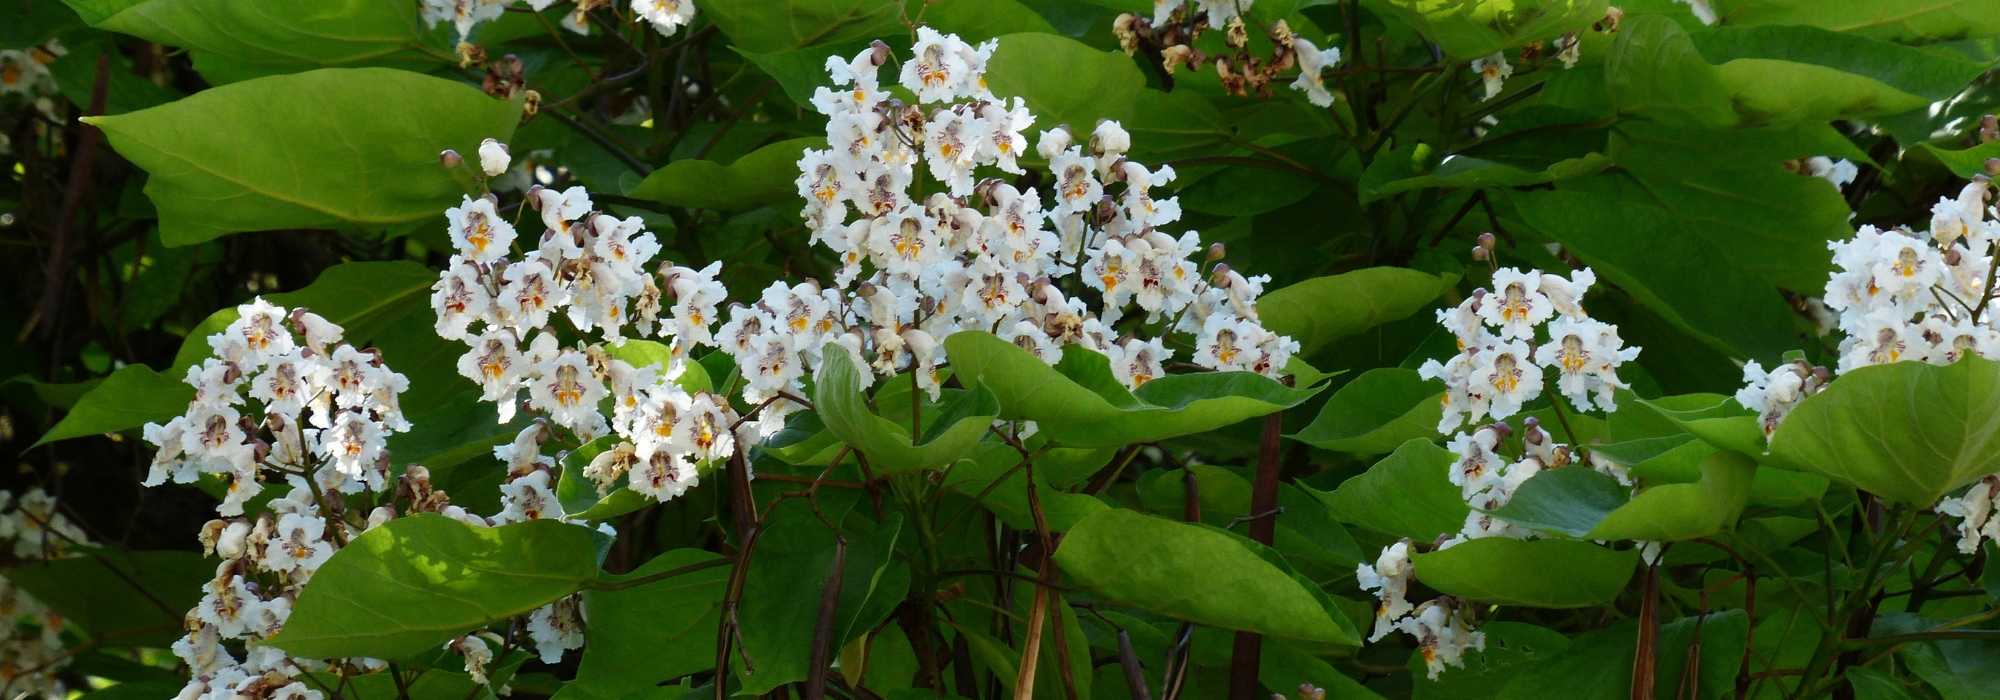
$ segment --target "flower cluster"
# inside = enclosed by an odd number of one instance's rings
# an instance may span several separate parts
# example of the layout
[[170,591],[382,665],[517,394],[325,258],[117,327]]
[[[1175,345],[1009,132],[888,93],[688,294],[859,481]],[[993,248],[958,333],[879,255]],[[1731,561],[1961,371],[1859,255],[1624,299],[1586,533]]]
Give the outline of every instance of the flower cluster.
[[[62,698],[70,696],[59,674],[70,662],[62,637],[64,618],[6,579],[0,576],[0,692],[11,698],[31,697]],[[56,499],[40,488],[31,488],[17,498],[12,491],[0,490],[0,542],[8,543],[14,559],[21,562],[60,558],[89,543],[85,533],[56,509]]]
[[[1744,387],[1735,394],[1736,402],[1757,413],[1767,441],[1798,403],[1828,386],[1838,376],[1863,367],[1909,361],[1945,365],[1973,356],[2000,360],[2000,325],[1990,307],[1995,297],[1996,254],[2000,254],[2000,211],[1989,206],[1993,185],[1982,176],[1965,185],[1955,197],[1941,197],[1935,205],[1926,231],[1861,225],[1853,238],[1828,243],[1834,268],[1825,287],[1823,305],[1835,315],[1832,325],[1840,334],[1835,367],[1828,369],[1791,357],[1768,369],[1752,359],[1743,368]],[[1974,552],[1982,538],[2000,535],[2000,526],[1991,517],[1998,480],[1990,475],[1959,496],[1944,498],[1934,509],[1960,519],[1961,550]],[[1839,183],[1840,164],[1828,161],[1826,166],[1810,162],[1812,173]]]
[[[499,18],[514,0],[421,0],[420,10],[422,18],[431,26],[447,22],[453,25],[462,41],[466,40],[476,25]],[[646,22],[664,36],[671,36],[693,21],[697,9],[692,0],[631,0],[630,8],[636,20]],[[579,34],[589,34],[588,12],[611,5],[611,0],[576,0],[574,10],[565,15],[561,23],[566,29]],[[557,0],[526,0],[527,7],[535,12],[542,12],[555,4]]]
[[1863,367],[1909,360],[1948,365],[1968,355],[2000,360],[2000,326],[1988,308],[1992,297],[1996,244],[2000,244],[2000,214],[1988,206],[1992,186],[1982,178],[1967,184],[1956,197],[1942,198],[1934,205],[1927,232],[1903,227],[1885,230],[1869,225],[1860,226],[1853,238],[1828,244],[1835,270],[1826,283],[1823,304],[1837,315],[1834,324],[1841,336],[1834,368],[1813,367],[1802,360],[1788,360],[1768,369],[1753,360],[1744,366],[1745,387],[1736,393],[1737,402],[1758,413],[1767,440],[1795,405],[1841,374]]
[[[1446,361],[1428,360],[1419,370],[1421,376],[1446,383],[1440,433],[1454,433],[1447,445],[1455,457],[1448,474],[1471,509],[1461,530],[1434,543],[1438,550],[1483,537],[1531,538],[1537,534],[1488,513],[1509,503],[1518,488],[1538,473],[1579,463],[1581,455],[1574,446],[1560,442],[1532,416],[1521,420],[1518,456],[1503,454],[1516,429],[1501,421],[1521,412],[1553,378],[1557,393],[1579,411],[1615,411],[1614,392],[1626,386],[1617,375],[1619,367],[1637,357],[1639,349],[1624,346],[1616,326],[1589,318],[1580,301],[1596,278],[1588,267],[1563,275],[1501,267],[1492,274],[1496,291],[1477,290],[1455,308],[1437,311],[1438,324],[1455,335],[1460,353]],[[1432,678],[1448,666],[1459,665],[1465,650],[1483,648],[1484,635],[1471,629],[1454,601],[1439,598],[1414,607],[1405,597],[1413,574],[1412,543],[1404,540],[1384,549],[1377,561],[1357,567],[1358,582],[1380,600],[1371,642],[1399,630],[1419,640]],[[1589,463],[1629,486],[1630,481],[1617,466],[1592,459]],[[1494,421],[1465,432],[1460,427],[1490,418]]]
[[[1312,103],[1322,107],[1331,106],[1334,97],[1325,85],[1323,71],[1338,64],[1342,55],[1337,47],[1320,48],[1312,41],[1293,32],[1284,19],[1271,24],[1267,33],[1275,49],[1269,57],[1253,55],[1248,49],[1248,31],[1243,18],[1253,3],[1224,0],[1164,0],[1157,2],[1151,19],[1127,13],[1114,20],[1113,31],[1126,53],[1135,54],[1142,46],[1158,51],[1163,70],[1170,75],[1184,65],[1199,71],[1212,63],[1225,90],[1242,97],[1253,92],[1268,98],[1271,82],[1295,68],[1299,71],[1289,87],[1305,93]],[[1204,32],[1221,27],[1229,53],[1212,56],[1195,47],[1195,42]]]
[[[1133,389],[1163,374],[1172,353],[1160,338],[1121,334],[1120,326],[1197,335],[1196,365],[1277,376],[1298,344],[1259,325],[1254,302],[1268,278],[1247,278],[1219,263],[1206,273],[1189,258],[1203,250],[1197,234],[1163,232],[1182,214],[1177,201],[1151,193],[1174,178],[1172,168],[1151,169],[1127,157],[1132,136],[1115,121],[1101,122],[1082,144],[1063,126],[1040,132],[1034,151],[1046,164],[1051,194],[976,175],[984,167],[1021,176],[1034,116],[1021,101],[996,98],[985,86],[984,67],[997,44],[973,45],[922,27],[915,47],[898,72],[899,83],[919,101],[907,105],[885,92],[877,76],[890,51],[880,43],[851,58],[830,57],[827,67],[835,85],[817,90],[813,103],[828,119],[828,148],[804,153],[797,182],[813,241],[833,251],[841,264],[830,285],[774,283],[753,305],[735,307],[716,336],[745,372],[745,400],[754,403],[801,389],[803,376],[817,370],[824,347],[837,346],[882,377],[912,370],[918,386],[937,397],[944,336],[963,330],[989,330],[1054,365],[1065,346],[1076,345],[1109,356],[1114,375]],[[786,409],[771,405],[762,420],[778,420]],[[924,175],[943,187],[925,197]]]
[[[686,392],[677,381],[685,371],[689,350],[717,342],[710,329],[727,292],[716,279],[719,263],[698,270],[666,263],[651,267],[662,246],[639,217],[619,218],[594,211],[589,193],[579,186],[560,191],[532,186],[525,194],[524,207],[538,209],[544,228],[531,249],[516,255],[517,229],[498,214],[494,197],[469,198],[445,213],[456,253],[432,290],[437,334],[469,346],[456,365],[461,375],[482,387],[482,398],[496,403],[501,423],[512,421],[525,393],[527,408],[545,422],[530,426],[499,455],[509,466],[509,493],[535,499],[536,518],[564,515],[550,494],[553,460],[540,452],[551,428],[561,428],[580,443],[615,433],[618,444],[599,454],[585,473],[604,491],[623,481],[634,491],[665,502],[697,483],[697,466],[733,453],[735,414],[726,400],[705,392]],[[637,338],[655,336],[669,339],[666,361],[635,364],[624,359],[628,332]],[[484,171],[506,172],[505,149],[497,145],[481,148]],[[559,319],[584,340],[565,345],[554,323]]]
[[[260,642],[282,630],[302,586],[349,540],[404,513],[432,512],[482,527],[543,516],[554,502],[545,471],[515,480],[503,488],[504,512],[486,519],[451,504],[443,492],[432,487],[425,467],[410,464],[394,476],[386,444],[389,435],[410,429],[398,401],[408,381],[385,365],[377,352],[343,343],[343,328],[305,309],[287,310],[259,299],[237,307],[238,319],[206,340],[215,354],[189,369],[185,379],[195,392],[185,415],[145,427],[145,438],[158,448],[145,485],[189,483],[210,475],[227,483],[218,519],[208,522],[198,536],[206,553],[222,561],[199,603],[186,616],[186,634],[172,649],[193,673],[181,697],[320,698],[302,674],[338,668],[356,672],[380,671],[386,663],[373,659],[296,659]],[[476,636],[452,642],[477,678],[491,655]],[[282,477],[285,490],[247,516],[245,506],[273,476]],[[365,493],[379,506],[364,514],[350,511],[345,496]],[[555,644],[581,645],[551,632],[534,637]],[[516,453],[523,439],[495,450],[503,460]]]

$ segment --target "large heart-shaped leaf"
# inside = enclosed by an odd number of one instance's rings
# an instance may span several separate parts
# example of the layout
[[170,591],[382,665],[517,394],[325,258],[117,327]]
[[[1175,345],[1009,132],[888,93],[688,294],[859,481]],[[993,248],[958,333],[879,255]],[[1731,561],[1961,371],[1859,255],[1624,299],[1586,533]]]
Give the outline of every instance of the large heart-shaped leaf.
[[329,559],[305,586],[282,632],[268,642],[294,656],[317,658],[360,656],[397,659],[432,650],[458,634],[525,613],[573,592],[598,574],[594,530],[547,519],[496,527],[479,527],[431,513],[396,519],[363,533]]
[[167,420],[186,411],[194,390],[175,377],[160,373],[142,365],[131,365],[119,369],[84,393],[61,420],[30,447],[57,441],[131,429],[150,423]]
[[1147,382],[1136,392],[1126,392],[1111,373],[1105,356],[1074,346],[1067,347],[1059,367],[1051,367],[1028,352],[989,333],[968,330],[952,335],[944,341],[955,373],[964,383],[985,385],[998,398],[1002,418],[1036,420],[1040,431],[1059,444],[1076,447],[1120,446],[1204,432],[1295,406],[1317,393],[1321,387],[1291,388],[1265,377],[1248,372],[1202,372],[1167,376]]
[[[685,573],[653,583],[621,590],[585,591],[582,605],[589,622],[584,652],[576,680],[604,690],[634,691],[650,687],[660,682],[713,667],[716,629],[720,616],[722,599],[730,572],[726,566]],[[666,551],[623,577],[644,576],[720,560],[713,552],[689,549]]]
[[1604,17],[1606,0],[1519,0],[1508,2],[1494,2],[1487,0],[1381,0],[1378,4],[1407,22],[1437,44],[1450,56],[1457,59],[1471,59],[1585,28]]
[[322,68],[372,65],[416,68],[450,61],[449,46],[440,40],[430,47],[415,3],[344,0],[299,4],[275,0],[143,0],[139,1],[65,0],[96,28],[136,36],[159,44],[189,49],[197,70],[211,83],[219,84],[257,77]]
[[1300,355],[1309,356],[1337,339],[1357,334],[1388,322],[1405,318],[1423,309],[1450,287],[1456,279],[1404,268],[1374,267],[1305,280],[1267,293],[1258,302],[1260,322],[1272,331],[1290,336],[1301,344]]
[[1497,537],[1465,541],[1449,548],[1413,556],[1413,566],[1417,580],[1443,593],[1475,601],[1549,608],[1589,607],[1609,603],[1624,590],[1638,560],[1638,550],[1613,550],[1576,540],[1521,540]]
[[1439,399],[1443,392],[1441,385],[1424,379],[1414,370],[1399,368],[1376,368],[1365,372],[1337,390],[1310,425],[1290,437],[1322,449],[1361,454],[1382,454],[1393,450],[1411,439],[1434,436],[1443,409]]
[[1454,454],[1429,440],[1419,438],[1408,441],[1363,473],[1347,480],[1331,492],[1316,492],[1330,507],[1335,519],[1422,542],[1430,542],[1442,534],[1456,532],[1462,528],[1469,512],[1458,487],[1449,481],[1449,469],[1454,460]]
[[628,192],[629,196],[678,207],[728,210],[741,209],[781,201],[795,196],[794,181],[798,175],[797,163],[803,151],[815,145],[825,146],[824,138],[797,138],[766,145],[725,165],[706,160],[691,159],[675,161],[654,171]]
[[969,390],[954,393],[920,439],[913,439],[908,426],[879,416],[870,409],[860,387],[861,368],[857,367],[845,349],[831,343],[824,349],[822,366],[814,382],[814,408],[830,432],[867,457],[873,469],[882,474],[940,468],[963,458],[986,434],[1001,409],[993,394],[976,381]]
[[1748,456],[1690,443],[1708,454],[1700,463],[1701,480],[1691,483],[1668,483],[1652,486],[1633,496],[1614,479],[1588,469],[1569,468],[1546,471],[1528,479],[1505,505],[1491,514],[1523,526],[1590,540],[1676,541],[1709,536],[1727,529],[1741,512],[1750,493],[1755,464]]
[[1120,603],[1203,625],[1256,632],[1279,638],[1347,645],[1360,644],[1351,620],[1330,606],[1318,587],[1281,564],[1283,560],[1256,543],[1214,528],[1177,522],[1120,509],[1109,509],[1087,517],[1065,536],[1054,557],[1064,573],[1083,587]]
[[115,150],[148,172],[146,192],[158,210],[161,235],[169,245],[186,245],[233,233],[273,229],[392,225],[438,216],[467,190],[466,170],[448,171],[438,166],[437,152],[448,147],[470,155],[484,138],[509,139],[519,116],[518,107],[456,82],[398,69],[324,69],[257,79],[213,88],[162,106],[118,115],[83,118],[104,131]]
[[1781,423],[1771,440],[1771,456],[1788,467],[1825,474],[1833,479],[1905,504],[1927,508],[1944,494],[1986,474],[2000,472],[2000,363],[1975,356],[1947,366],[1902,362],[1861,368],[1842,374],[1820,392],[1802,401]]

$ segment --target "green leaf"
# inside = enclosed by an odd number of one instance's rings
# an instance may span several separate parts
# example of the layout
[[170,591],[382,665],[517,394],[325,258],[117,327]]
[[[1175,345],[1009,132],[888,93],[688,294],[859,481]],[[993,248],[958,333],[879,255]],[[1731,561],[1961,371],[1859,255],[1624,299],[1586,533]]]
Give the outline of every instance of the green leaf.
[[1610,512],[1583,537],[1594,540],[1623,540],[1678,541],[1714,535],[1731,527],[1748,501],[1756,465],[1748,456],[1728,451],[1715,451],[1702,461],[1700,482],[1655,485],[1642,491],[1629,502]]
[[1441,276],[1404,268],[1376,267],[1309,279],[1266,293],[1258,302],[1260,321],[1268,329],[1291,337],[1301,344],[1301,356],[1310,356],[1340,338],[1357,334],[1388,322],[1405,318],[1426,308],[1457,280],[1449,276]]
[[[1601,278],[1629,292],[1635,300],[1692,337],[1735,356],[1773,357],[1800,343],[1799,321],[1776,288],[1811,291],[1823,287],[1829,268],[1824,242],[1850,237],[1849,211],[1838,190],[1822,180],[1785,172],[1779,165],[1785,160],[1827,152],[1848,142],[1824,124],[1795,127],[1709,131],[1665,126],[1622,126],[1612,133],[1612,154],[1621,171],[1557,182],[1552,190],[1507,194],[1521,220],[1594,267]],[[1733,157],[1720,161],[1701,154],[1730,151]]]
[[323,68],[373,65],[423,69],[450,61],[448,46],[428,47],[416,4],[367,0],[336,0],[301,6],[279,0],[154,0],[105,2],[101,0],[65,0],[96,28],[135,36],[152,42],[191,50],[197,70],[211,83],[219,84],[257,77]]
[[824,138],[796,138],[763,146],[725,166],[709,160],[678,160],[654,171],[628,192],[629,196],[678,207],[726,210],[739,210],[795,198],[794,181],[798,175],[797,163],[803,151],[815,145],[825,146]]
[[[945,473],[945,488],[970,497],[977,497],[981,505],[1012,528],[1033,531],[1037,526],[1027,498],[1026,469],[1014,469],[1022,463],[1021,455],[1010,446],[995,441],[979,444],[963,459]],[[1113,454],[1109,449],[1048,448],[1035,456],[1037,494],[1048,530],[1063,533],[1088,516],[1109,507],[1104,501],[1090,495],[1068,492],[1049,483],[1049,473],[1070,464],[1103,466]]]
[[1638,400],[1638,404],[1690,434],[1718,448],[1750,455],[1761,455],[1765,453],[1765,442],[1758,418],[1729,397],[1716,394],[1689,394],[1684,395]]
[[[1363,559],[1359,546],[1333,516],[1330,507],[1316,496],[1293,484],[1280,484],[1278,504],[1281,514],[1275,518],[1274,548],[1303,573],[1317,580],[1348,576]],[[1186,469],[1195,475],[1202,523],[1226,529],[1246,521],[1252,514],[1252,485],[1245,475],[1216,466],[1190,465]],[[1185,473],[1179,470],[1157,470],[1143,476],[1138,486],[1140,500],[1148,511],[1166,517],[1181,517],[1186,499]]]
[[[754,674],[739,664],[731,665],[745,693],[758,694],[787,683],[805,680],[821,593],[831,571],[836,548],[834,535],[815,517],[807,503],[795,499],[778,508],[766,522],[744,583],[740,615],[743,653],[755,662]],[[903,601],[910,582],[909,568],[895,558],[896,543],[901,533],[901,517],[892,515],[886,523],[857,525],[853,520],[841,524],[848,546],[830,644],[835,650],[880,624]]]
[[150,423],[168,420],[185,412],[193,398],[193,389],[179,380],[141,365],[129,365],[117,370],[83,394],[58,423],[38,439],[31,448],[52,442],[132,429]]
[[[687,573],[637,587],[620,590],[589,590],[583,594],[583,607],[589,622],[586,643],[576,679],[607,691],[624,692],[650,687],[660,682],[712,668],[723,594],[731,571],[726,566]],[[673,549],[662,554],[622,577],[627,578],[660,573],[722,558],[712,552],[690,549]]]
[[1932,506],[1946,493],[1987,474],[2000,471],[2000,363],[1973,356],[1947,366],[1902,362],[1860,368],[1840,375],[1822,391],[1803,400],[1779,426],[1771,441],[1772,457],[1786,467],[1819,473],[1885,498],[1918,507]]
[[1586,467],[1550,469],[1536,474],[1520,485],[1507,503],[1489,513],[1514,525],[1541,531],[1559,533],[1573,537],[1584,537],[1610,513],[1625,505],[1630,498],[1629,489],[1612,477]]
[[[1433,166],[1426,164],[1427,170],[1419,170],[1406,158],[1378,158],[1361,179],[1360,194],[1362,203],[1372,202],[1405,192],[1427,189],[1477,189],[1527,186],[1598,173],[1611,166],[1611,160],[1601,153],[1591,152],[1578,157],[1561,159],[1540,170],[1531,170],[1508,163],[1461,155],[1448,156]],[[1379,170],[1376,164],[1385,164]]]
[[940,468],[963,458],[986,434],[1001,409],[993,394],[976,381],[970,389],[952,396],[921,442],[913,440],[907,426],[875,414],[868,406],[866,397],[860,390],[860,372],[845,349],[831,343],[824,349],[822,366],[814,382],[814,408],[830,432],[867,457],[875,471],[886,474]]
[[1024,350],[986,332],[964,331],[944,340],[953,370],[963,383],[982,385],[998,398],[1002,418],[1036,420],[1041,432],[1062,445],[1074,447],[1120,446],[1200,433],[1296,406],[1317,393],[1321,387],[1293,389],[1263,376],[1245,372],[1204,372],[1166,376],[1146,383],[1136,392],[1126,392],[1111,374],[1105,356],[1074,346],[1066,347],[1063,361],[1054,369]]
[[1080,586],[1119,603],[1202,625],[1256,632],[1278,638],[1346,645],[1359,645],[1359,636],[1346,616],[1331,608],[1315,585],[1290,571],[1255,543],[1214,528],[1192,525],[1112,508],[1087,517],[1065,536],[1054,557],[1063,571]]
[[384,226],[438,217],[466,191],[466,169],[451,173],[437,166],[437,152],[448,147],[470,155],[483,138],[509,139],[519,115],[517,107],[455,82],[396,69],[327,69],[257,79],[210,89],[162,106],[119,115],[83,118],[104,131],[114,149],[150,174],[145,191],[158,210],[162,237],[169,245],[185,245],[239,232],[286,228],[325,228],[343,225]]
[[1537,41],[1544,41],[1567,32],[1582,30],[1605,16],[1606,0],[1517,0],[1510,2],[1494,2],[1486,0],[1379,0],[1370,4],[1388,10],[1436,43],[1453,59],[1472,59]]
[[1692,40],[1706,61],[1715,64],[1734,111],[1757,123],[1819,121],[1837,118],[1896,114],[1950,98],[1985,71],[1986,65],[1950,55],[1807,26],[1721,27],[1695,35]]
[[607,520],[645,507],[651,503],[649,498],[622,485],[613,486],[608,492],[600,493],[597,484],[584,475],[584,469],[600,454],[619,445],[623,441],[618,435],[604,435],[563,454],[561,461],[562,470],[555,491],[566,517],[571,519],[596,521]]
[[1476,601],[1546,608],[1590,607],[1613,602],[1632,576],[1639,556],[1636,550],[1612,550],[1586,542],[1570,540],[1519,540],[1508,538],[1483,538],[1463,542],[1446,549],[1415,555],[1412,564],[1418,580],[1442,593]]
[[124,552],[106,550],[89,555],[23,563],[5,571],[5,579],[88,634],[97,644],[116,647],[139,646],[165,646],[183,634],[182,623],[186,611],[194,606],[202,594],[202,585],[214,577],[214,564],[193,551],[146,551]]
[[1963,178],[1986,175],[1986,160],[2000,157],[2000,142],[1989,142],[1971,148],[1960,150],[1948,150],[1929,143],[1917,144],[1933,156],[1956,176]]
[[[1631,685],[1637,634],[1637,622],[1628,619],[1607,627],[1577,635],[1563,651],[1540,657],[1518,669],[1498,690],[1499,700],[1530,700],[1553,697],[1578,698],[1623,698],[1636,694]],[[1749,618],[1742,610],[1727,610],[1700,616],[1690,616],[1661,624],[1657,634],[1654,688],[1641,690],[1654,697],[1671,697],[1675,691],[1703,698],[1731,696],[1739,665],[1744,654]]]
[[318,658],[357,656],[397,659],[432,650],[458,634],[525,613],[573,592],[598,575],[594,531],[574,524],[541,520],[496,527],[478,527],[437,514],[419,514],[390,521],[355,538],[323,565],[304,588],[283,631],[268,642],[295,656]]
[[1416,371],[1402,368],[1376,368],[1365,372],[1337,390],[1309,426],[1289,437],[1325,450],[1370,455],[1390,452],[1411,439],[1433,437],[1442,414],[1440,398],[1444,392],[1439,385],[1421,378]]
[[1710,127],[1725,127],[1736,124],[1739,116],[1730,108],[1727,91],[1719,71],[1707,62],[1681,27],[1668,18],[1658,15],[1641,15],[1624,20],[1605,62],[1606,84],[1612,104],[1620,114],[1640,113],[1681,123]]
[[1901,656],[1911,671],[1946,700],[1972,700],[1989,696],[1995,683],[2000,683],[2000,664],[1995,663],[1996,655],[2000,655],[2000,643],[1984,640],[1942,640],[1912,644],[1902,647]]
[[1944,40],[2000,34],[2000,18],[1984,0],[1844,0],[1840,2],[1821,2],[1817,0],[1713,0],[1713,6],[1726,24],[1741,26],[1764,25],[1806,25],[1878,39],[1916,44]]
[[752,52],[765,53],[854,40],[869,40],[902,32],[900,21],[901,0],[794,0],[779,3],[766,0],[711,0],[700,5],[699,11],[728,37],[732,45]]
[[1317,492],[1338,520],[1421,542],[1430,542],[1440,535],[1460,531],[1469,512],[1458,487],[1449,481],[1449,469],[1455,458],[1451,452],[1423,437],[1408,441],[1363,473],[1347,480],[1331,492]]
[[1037,116],[1036,129],[1049,129],[1066,122],[1072,132],[1084,139],[1099,119],[1117,119],[1125,115],[1145,85],[1145,78],[1132,58],[1116,52],[1103,51],[1066,37],[1049,34],[1024,33],[1002,36],[985,74],[989,89],[998,97],[1022,97]]

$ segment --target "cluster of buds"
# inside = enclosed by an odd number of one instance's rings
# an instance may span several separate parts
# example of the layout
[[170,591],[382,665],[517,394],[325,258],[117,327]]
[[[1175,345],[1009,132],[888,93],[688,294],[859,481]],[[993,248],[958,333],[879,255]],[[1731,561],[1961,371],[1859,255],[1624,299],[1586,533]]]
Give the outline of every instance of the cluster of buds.
[[[449,22],[457,32],[462,46],[466,45],[476,25],[498,19],[516,0],[420,0],[420,16],[430,27]],[[631,0],[630,7],[635,21],[647,23],[663,36],[671,36],[693,21],[697,9],[691,0]],[[589,17],[592,11],[611,6],[611,0],[577,0],[559,23],[568,31],[587,36],[591,31]],[[558,0],[525,0],[524,4],[528,10],[539,13],[555,5]]]
[[[1114,19],[1113,32],[1128,56],[1142,49],[1159,61],[1164,72],[1171,76],[1184,66],[1199,72],[1212,64],[1223,88],[1232,95],[1270,97],[1272,83],[1296,68],[1297,74],[1289,86],[1306,94],[1312,103],[1323,107],[1332,105],[1333,95],[1325,86],[1323,71],[1336,65],[1342,57],[1338,47],[1319,48],[1314,42],[1295,33],[1284,20],[1279,20],[1264,30],[1274,49],[1268,57],[1251,52],[1248,31],[1239,8],[1246,12],[1252,3],[1201,0],[1199,9],[1183,1],[1157,2],[1151,19],[1128,13]],[[1194,46],[1197,39],[1212,28],[1222,28],[1228,52],[1214,56]]]

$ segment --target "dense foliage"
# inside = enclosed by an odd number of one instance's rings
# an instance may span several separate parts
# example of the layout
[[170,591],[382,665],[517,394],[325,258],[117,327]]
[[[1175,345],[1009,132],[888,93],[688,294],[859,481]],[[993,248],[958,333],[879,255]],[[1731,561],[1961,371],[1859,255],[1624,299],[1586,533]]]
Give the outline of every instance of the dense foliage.
[[2000,211],[1991,177],[2000,176],[2000,7],[1987,0],[672,0],[0,0],[0,237],[10,248],[0,440],[20,456],[0,501],[0,696],[68,698],[714,698],[1987,697],[2000,679],[2000,513]]

